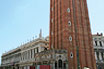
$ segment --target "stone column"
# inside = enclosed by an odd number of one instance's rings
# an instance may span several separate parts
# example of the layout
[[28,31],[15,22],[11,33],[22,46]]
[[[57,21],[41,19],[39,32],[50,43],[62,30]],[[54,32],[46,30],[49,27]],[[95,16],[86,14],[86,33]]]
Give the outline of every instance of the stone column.
[[94,39],[93,42],[94,47],[96,45]]
[[98,40],[97,43],[99,47],[100,45],[100,44]]
[[104,47],[104,42],[102,42],[102,46]]
[[53,69],[55,69],[55,62],[54,62],[51,64],[52,68]]
[[30,54],[29,53],[30,56],[30,60],[31,58],[31,49],[29,50]]
[[35,53],[37,53],[37,49],[35,49]]
[[97,61],[97,53],[95,51],[95,58]]
[[99,54],[99,59],[102,60],[101,53],[100,51]]

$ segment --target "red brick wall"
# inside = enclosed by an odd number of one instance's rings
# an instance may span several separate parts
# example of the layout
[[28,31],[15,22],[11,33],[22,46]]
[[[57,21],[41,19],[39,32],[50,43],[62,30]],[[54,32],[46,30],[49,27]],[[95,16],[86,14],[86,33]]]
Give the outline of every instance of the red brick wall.
[[[60,49],[66,49],[68,50],[69,64],[69,69],[77,69],[77,55],[76,51],[78,45],[79,49],[79,60],[81,69],[86,66],[91,68],[92,69],[96,69],[96,64],[95,60],[93,47],[92,43],[92,39],[90,25],[87,6],[86,0],[49,0],[51,1],[50,6],[50,50],[51,48]],[[72,52],[73,54],[73,58],[70,58],[70,53]],[[68,25],[68,21],[71,21],[71,26]],[[73,37],[72,38],[72,41],[69,40],[69,36]],[[70,13],[67,12],[67,9],[70,8]]]

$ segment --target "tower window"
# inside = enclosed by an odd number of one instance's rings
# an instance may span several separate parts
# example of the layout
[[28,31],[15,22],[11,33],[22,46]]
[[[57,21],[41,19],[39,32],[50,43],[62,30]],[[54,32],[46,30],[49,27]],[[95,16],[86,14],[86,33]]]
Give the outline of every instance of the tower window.
[[73,53],[71,51],[70,56],[72,59],[73,57]]
[[54,49],[53,45],[51,45],[51,48]]
[[71,26],[71,21],[68,21],[68,25]]
[[52,24],[53,23],[53,19],[51,19]]
[[68,7],[67,12],[70,13],[70,8],[69,9]]
[[72,37],[70,35],[69,40],[72,41]]
[[53,35],[53,32],[51,32],[51,35]]
[[51,9],[53,12],[53,7]]

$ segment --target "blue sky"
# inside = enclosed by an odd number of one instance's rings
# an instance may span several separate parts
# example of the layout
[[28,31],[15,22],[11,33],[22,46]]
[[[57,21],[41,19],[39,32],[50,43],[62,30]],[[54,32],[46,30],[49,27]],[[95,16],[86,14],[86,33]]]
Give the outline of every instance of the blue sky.
[[[21,43],[25,43],[29,40],[32,40],[32,36],[33,37],[37,38],[39,33],[39,30],[42,29],[43,31],[43,36],[47,36],[49,32],[49,14],[50,4],[50,0],[0,0],[0,55],[1,57],[2,53],[4,53],[21,45]],[[88,6],[90,19],[91,25],[92,33],[101,32],[99,33],[103,32],[104,34],[104,25],[103,21],[104,17],[103,18],[104,14],[104,0],[87,0],[88,2]]]

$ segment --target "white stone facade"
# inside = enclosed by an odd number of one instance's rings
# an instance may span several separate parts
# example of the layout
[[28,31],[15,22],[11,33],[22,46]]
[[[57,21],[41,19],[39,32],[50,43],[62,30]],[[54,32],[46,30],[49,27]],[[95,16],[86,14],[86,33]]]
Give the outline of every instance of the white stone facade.
[[97,66],[98,69],[103,69],[104,67],[104,38],[103,34],[102,34],[96,33],[98,34],[93,35],[93,43],[95,54],[95,55]]
[[37,38],[39,39],[34,40],[29,43],[25,44],[26,45],[21,46],[21,59],[20,63],[23,64],[25,64],[27,62],[33,62],[35,59],[35,54],[36,54],[43,51],[47,50],[49,46],[49,41],[47,39],[41,38]]
[[35,60],[34,59],[35,54],[43,51],[48,49],[49,45],[49,37],[43,38],[41,35],[40,33],[39,38],[33,40],[23,45],[22,45],[19,47],[10,51],[3,54],[2,57],[2,61],[1,65],[2,67],[6,67],[11,69],[11,65],[13,69],[14,66],[16,68],[14,69],[18,69],[18,65],[20,64],[24,64],[28,62],[32,62],[31,63]]

